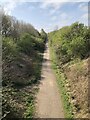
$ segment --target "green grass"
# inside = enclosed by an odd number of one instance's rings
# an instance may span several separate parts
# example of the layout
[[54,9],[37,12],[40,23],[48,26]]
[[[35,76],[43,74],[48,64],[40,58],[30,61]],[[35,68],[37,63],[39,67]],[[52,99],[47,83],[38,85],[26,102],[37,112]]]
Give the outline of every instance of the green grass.
[[50,56],[52,60],[52,68],[53,68],[56,75],[57,82],[61,95],[63,106],[64,110],[65,118],[69,119],[73,119],[72,108],[72,106],[69,101],[69,97],[70,97],[68,93],[67,92],[66,87],[65,89],[65,84],[67,81],[67,79],[66,79],[64,74],[58,67],[56,63],[58,63],[56,61],[56,57],[52,48],[50,46],[50,55],[52,56]]
[[27,109],[25,113],[24,114],[25,118],[33,118],[35,109],[34,102],[34,97],[31,95],[29,95],[29,96],[26,103]]

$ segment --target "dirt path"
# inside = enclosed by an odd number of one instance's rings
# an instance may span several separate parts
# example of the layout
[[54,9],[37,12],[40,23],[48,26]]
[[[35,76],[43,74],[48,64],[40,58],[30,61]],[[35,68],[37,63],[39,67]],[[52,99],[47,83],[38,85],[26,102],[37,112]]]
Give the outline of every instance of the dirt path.
[[42,67],[42,73],[41,77],[42,75],[41,83],[39,87],[40,88],[38,93],[36,97],[37,97],[36,106],[36,111],[37,117],[42,118],[64,118],[64,115],[62,106],[61,99],[59,93],[59,92],[56,81],[55,76],[52,69],[51,68],[51,62],[49,56],[48,42],[46,45],[46,50],[44,54],[44,61]]

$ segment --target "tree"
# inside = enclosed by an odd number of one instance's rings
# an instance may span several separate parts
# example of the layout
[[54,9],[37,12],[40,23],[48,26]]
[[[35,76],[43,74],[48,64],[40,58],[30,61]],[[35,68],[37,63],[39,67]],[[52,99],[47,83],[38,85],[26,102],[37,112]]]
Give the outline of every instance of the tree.
[[2,35],[4,35],[6,37],[10,35],[11,29],[11,23],[10,16],[6,15],[3,15],[2,18]]
[[45,29],[41,29],[41,33],[40,33],[42,38],[42,40],[43,38],[45,43],[47,39],[47,35],[45,31],[43,30]]

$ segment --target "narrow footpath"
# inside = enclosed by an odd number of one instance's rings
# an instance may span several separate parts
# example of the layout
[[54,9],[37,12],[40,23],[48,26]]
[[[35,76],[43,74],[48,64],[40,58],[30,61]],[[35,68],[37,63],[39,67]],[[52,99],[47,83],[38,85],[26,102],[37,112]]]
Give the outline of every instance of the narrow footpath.
[[42,65],[41,81],[39,87],[39,91],[36,96],[37,100],[36,98],[36,116],[39,118],[64,118],[64,114],[62,105],[61,100],[61,99],[58,87],[57,85],[55,76],[53,71],[51,67],[51,61],[49,56],[49,52],[48,43],[46,45],[46,49],[44,53],[44,59]]

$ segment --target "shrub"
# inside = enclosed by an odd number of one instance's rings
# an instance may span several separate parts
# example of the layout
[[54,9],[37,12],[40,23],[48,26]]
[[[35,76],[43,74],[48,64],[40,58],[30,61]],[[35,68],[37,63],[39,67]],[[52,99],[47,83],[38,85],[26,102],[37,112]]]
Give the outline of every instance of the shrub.
[[76,22],[77,23],[74,23],[70,26],[66,26],[60,29],[61,30],[54,31],[48,34],[50,43],[50,45],[54,50],[55,51],[58,63],[62,62],[61,63],[63,64],[68,62],[73,59],[78,59],[76,58],[82,59],[87,58],[85,57],[89,56],[90,52],[89,45],[90,47],[90,34],[89,36],[90,32],[89,34],[90,29],[86,26],[84,26],[84,24]]
[[20,41],[18,41],[18,46],[19,46],[21,51],[29,55],[32,54],[35,44],[35,41],[32,37],[32,36],[26,33],[21,37]]
[[7,37],[8,38],[3,38],[3,47],[2,45],[3,49],[3,58],[6,58],[7,55],[10,59],[11,58],[15,57],[18,53],[18,49],[17,45],[11,38]]
[[78,58],[78,57],[82,59],[84,58],[87,52],[87,47],[84,39],[82,38],[84,37],[79,37],[75,38],[71,41],[69,49],[70,49],[71,53],[74,58]]

